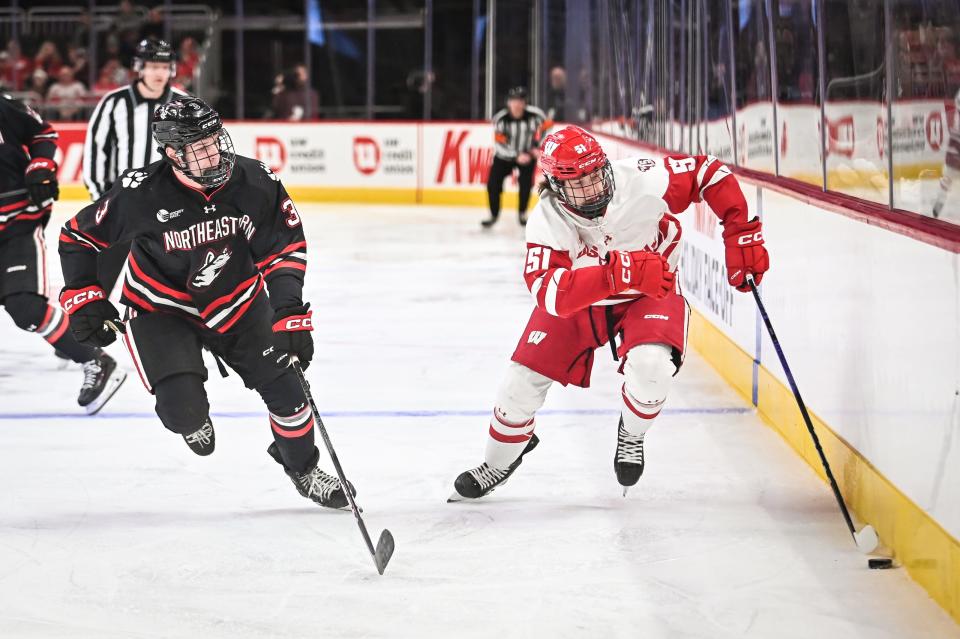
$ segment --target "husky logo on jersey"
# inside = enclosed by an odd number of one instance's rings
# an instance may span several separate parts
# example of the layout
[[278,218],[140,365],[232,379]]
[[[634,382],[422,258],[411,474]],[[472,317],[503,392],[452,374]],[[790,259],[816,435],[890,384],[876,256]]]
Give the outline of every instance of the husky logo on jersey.
[[229,248],[224,248],[223,252],[218,254],[211,250],[207,252],[204,263],[196,273],[191,280],[191,285],[195,288],[203,288],[208,286],[215,280],[229,260],[232,254]]
[[640,172],[645,172],[655,167],[656,163],[655,161],[647,158],[640,158],[637,163],[637,167]]
[[180,209],[173,211],[168,211],[165,209],[159,209],[156,215],[157,219],[162,223],[164,223],[172,219],[179,217],[184,210],[185,209]]
[[95,215],[95,224],[99,226],[106,214],[108,210],[109,200],[105,200],[97,209]]
[[147,177],[147,173],[142,171],[132,171],[123,176],[122,181],[122,186],[125,188],[137,188],[145,179]]
[[548,333],[541,331],[531,331],[528,337],[528,343],[531,343],[535,345],[539,345],[546,337]]

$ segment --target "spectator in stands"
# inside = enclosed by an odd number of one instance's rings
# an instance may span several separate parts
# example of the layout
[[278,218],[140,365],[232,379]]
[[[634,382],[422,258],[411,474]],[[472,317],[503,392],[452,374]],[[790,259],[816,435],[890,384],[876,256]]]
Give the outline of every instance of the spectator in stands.
[[7,91],[13,91],[16,89],[13,85],[13,66],[10,61],[10,55],[5,51],[0,51],[0,89]]
[[81,9],[81,13],[77,16],[72,35],[69,42],[70,46],[81,48],[86,48],[90,45],[91,23],[90,13],[85,9]]
[[556,121],[563,121],[565,117],[566,85],[567,81],[566,72],[563,66],[556,66],[550,69],[549,79],[550,85],[547,91],[547,113],[548,119]]
[[[101,68],[98,79],[93,88],[94,94],[100,96],[121,86],[126,83],[126,75],[117,59],[110,59]],[[121,81],[118,81],[118,74],[122,74],[125,78]]]
[[85,84],[88,82],[89,69],[89,65],[85,47],[70,45],[68,49],[68,58],[67,65],[72,69],[75,78]]
[[134,4],[129,0],[121,0],[119,7],[111,28],[116,37],[118,42],[121,59],[125,66],[129,65],[132,60],[133,55],[140,40],[139,33],[143,21],[141,15],[142,9]]
[[[181,41],[178,58],[177,71],[175,82],[188,91],[192,90],[193,79],[195,70],[199,64],[200,57],[197,48],[197,42],[192,36],[187,36]],[[304,70],[304,79],[305,77],[305,68]]]
[[18,40],[12,38],[8,43],[6,48],[12,67],[10,88],[16,91],[21,91],[28,82],[33,69],[33,64],[32,60],[23,54]]
[[160,40],[164,39],[165,33],[165,27],[163,14],[160,7],[154,7],[148,11],[146,19],[140,28],[139,35],[140,40],[146,39],[155,40]]
[[34,68],[43,69],[49,78],[58,76],[60,70],[63,65],[63,61],[56,44],[52,41],[46,40],[41,45],[34,59]]
[[[284,120],[297,121],[316,118],[318,113],[319,96],[316,90],[308,88],[306,69],[304,65],[298,65],[283,75],[283,89],[273,96],[272,109],[275,118]],[[310,104],[308,113],[307,106],[308,96]]]
[[425,114],[428,119],[435,113],[444,113],[443,105],[444,100],[437,90],[435,73],[433,71],[427,72],[418,69],[410,72],[407,77],[406,84],[406,91],[404,97],[404,102],[406,117],[410,119],[421,119],[425,118],[424,105],[426,94],[429,88],[431,95],[431,113]]
[[97,82],[93,87],[93,92],[99,95],[118,89],[129,81],[129,74],[117,58],[110,58],[104,64],[100,69],[100,74],[97,78]]
[[25,89],[25,101],[40,113],[45,116],[45,112],[44,105],[48,82],[48,75],[41,69],[35,69],[31,75],[30,80]]
[[82,117],[83,101],[87,94],[85,86],[76,80],[73,69],[68,66],[62,66],[59,72],[57,80],[48,90],[47,95],[48,118],[57,118],[63,120],[76,120]]

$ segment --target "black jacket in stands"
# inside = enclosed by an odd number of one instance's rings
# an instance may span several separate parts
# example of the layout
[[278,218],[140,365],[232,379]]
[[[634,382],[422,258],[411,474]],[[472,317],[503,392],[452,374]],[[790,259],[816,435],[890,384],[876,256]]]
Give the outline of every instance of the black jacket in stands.
[[32,231],[37,225],[47,223],[51,208],[40,210],[29,204],[23,175],[29,163],[34,158],[45,158],[53,160],[58,136],[55,130],[30,107],[6,94],[0,94],[0,235]]
[[300,305],[306,261],[306,244],[298,211],[275,174],[257,160],[238,156],[231,177],[224,185],[206,194],[180,183],[169,164],[161,160],[142,169],[125,171],[109,192],[71,218],[62,228],[59,247],[66,289],[75,289],[97,284],[97,253],[115,243],[133,240],[120,299],[124,304],[144,312],[171,312],[220,333],[242,329],[236,324],[253,306],[267,303],[262,292],[266,284],[273,309]]

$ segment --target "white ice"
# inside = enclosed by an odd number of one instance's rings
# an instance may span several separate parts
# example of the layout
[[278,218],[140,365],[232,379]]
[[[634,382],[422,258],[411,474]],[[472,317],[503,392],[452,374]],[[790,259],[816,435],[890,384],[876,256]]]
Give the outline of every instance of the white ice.
[[[350,513],[325,511],[301,498],[265,451],[271,437],[259,399],[233,376],[221,380],[212,364],[209,390],[218,437],[215,455],[200,459],[161,425],[123,350],[110,348],[132,374],[100,418],[83,418],[74,402],[81,375],[76,366],[64,371],[41,338],[20,333],[4,314],[0,322],[0,637],[226,637],[642,637],[646,638],[729,637],[960,637],[960,629],[902,570],[872,571],[852,544],[829,490],[695,353],[691,353],[647,442],[647,471],[625,500],[612,472],[619,383],[608,350],[599,351],[592,390],[553,388],[538,426],[542,442],[507,485],[480,503],[445,504],[455,475],[481,461],[493,393],[532,305],[519,276],[524,251],[521,231],[508,213],[491,234],[479,231],[479,209],[301,205],[311,246],[306,296],[315,308],[317,357],[308,372],[345,470],[356,486],[372,535],[389,526],[398,547],[384,577],[377,576]],[[62,204],[46,235],[54,247],[58,223],[76,205]],[[53,249],[50,271],[59,271]]]

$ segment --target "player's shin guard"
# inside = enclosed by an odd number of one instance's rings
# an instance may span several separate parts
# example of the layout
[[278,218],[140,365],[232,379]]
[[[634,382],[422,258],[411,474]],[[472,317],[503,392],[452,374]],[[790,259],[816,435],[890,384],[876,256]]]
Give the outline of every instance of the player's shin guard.
[[484,496],[506,481],[521,463],[524,455],[534,449],[540,441],[533,432],[535,424],[534,414],[542,405],[553,380],[517,363],[511,363],[499,392],[494,412],[489,424],[485,458],[485,462],[479,466],[461,473],[455,481],[455,492],[448,501],[458,501],[462,499],[474,499]]
[[512,362],[498,393],[497,401],[489,425],[485,456],[485,462],[492,468],[507,469],[518,459],[533,436],[535,425],[535,412],[542,406],[552,382],[550,379],[522,365]]
[[87,362],[95,358],[98,352],[94,347],[78,343],[69,329],[68,317],[59,307],[49,304],[47,299],[35,293],[16,293],[4,298],[4,304],[7,311],[18,327],[29,332],[35,332],[57,350],[73,361],[79,363]]
[[209,405],[204,386],[204,380],[200,375],[189,373],[182,373],[163,378],[156,382],[153,387],[156,404],[155,409],[160,420],[167,429],[182,436],[185,442],[195,454],[202,456],[211,455],[215,448],[215,433],[209,415]]
[[310,407],[308,405],[292,415],[284,416],[270,413],[269,420],[278,452],[286,469],[301,473],[307,469],[316,450],[314,431],[314,419]]
[[624,370],[625,382],[622,388],[622,413],[618,428],[618,436],[614,464],[615,472],[619,483],[626,487],[636,484],[644,470],[644,437],[658,415],[665,401],[669,385],[676,368],[672,358],[672,349],[660,344],[644,344],[633,348],[628,353]]

